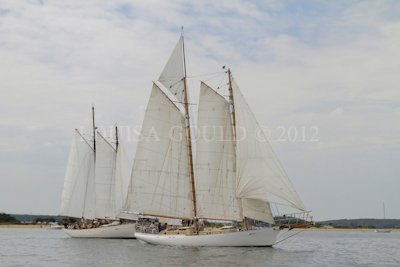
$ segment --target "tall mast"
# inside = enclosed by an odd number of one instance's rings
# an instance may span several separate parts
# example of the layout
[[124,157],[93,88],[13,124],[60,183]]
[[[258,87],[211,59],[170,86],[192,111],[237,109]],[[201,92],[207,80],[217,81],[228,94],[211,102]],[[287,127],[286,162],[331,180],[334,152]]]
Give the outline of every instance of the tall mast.
[[[183,50],[183,54],[184,74],[184,99],[185,113],[185,117],[187,133],[189,160],[190,178],[191,182],[192,194],[193,208],[194,216],[196,219],[197,215],[196,195],[195,188],[194,173],[193,158],[192,145],[191,138],[190,117],[188,98],[187,87],[187,83],[186,64],[185,55],[184,42],[183,33],[182,31]],[[183,32],[183,27],[182,30]]]
[[96,159],[96,136],[95,129],[96,131],[95,120],[95,112],[94,105],[92,105],[92,119],[93,135],[93,144],[94,156],[95,161]]
[[[95,112],[94,105],[92,105],[92,118],[93,136],[93,150],[94,164],[96,161],[96,137],[95,130],[96,132],[95,119]],[[86,179],[86,184],[84,201],[83,206],[82,215],[82,219],[84,218],[84,214],[86,207],[86,200],[88,192],[89,181],[90,180]]]
[[115,131],[116,145],[116,150],[118,150],[119,141],[118,134],[118,128],[116,123],[115,127]]
[[[229,98],[231,106],[231,111],[232,121],[233,131],[235,143],[235,149],[236,147],[236,118],[234,101],[233,92],[232,81],[232,77],[230,68],[229,67],[227,72],[228,76],[228,82]],[[246,229],[249,227],[248,218],[246,217],[244,217],[243,222]],[[243,209],[241,204],[240,207],[241,211],[243,214]],[[236,164],[235,167],[236,169]]]
[[236,119],[234,102],[232,84],[231,71],[229,67],[227,72],[228,74],[228,82],[229,98],[231,106],[232,122],[234,134],[234,138],[236,142]]

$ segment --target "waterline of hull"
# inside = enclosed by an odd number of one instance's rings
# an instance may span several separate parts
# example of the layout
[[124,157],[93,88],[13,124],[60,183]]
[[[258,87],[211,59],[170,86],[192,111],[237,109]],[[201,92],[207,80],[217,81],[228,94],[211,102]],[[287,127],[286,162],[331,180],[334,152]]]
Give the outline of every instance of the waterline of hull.
[[391,229],[377,229],[376,228],[375,233],[391,233]]
[[173,234],[170,235],[166,234],[150,234],[137,232],[135,235],[137,239],[152,244],[157,245],[180,246],[186,246],[199,247],[203,246],[212,247],[238,247],[257,246],[270,247],[274,245],[278,239],[286,230],[281,230],[277,228],[263,228],[263,229],[243,231],[204,235],[195,235]]
[[135,223],[130,224],[110,225],[111,226],[102,227],[87,229],[63,229],[65,233],[74,238],[108,238],[112,239],[113,238],[117,239],[130,238],[135,238]]

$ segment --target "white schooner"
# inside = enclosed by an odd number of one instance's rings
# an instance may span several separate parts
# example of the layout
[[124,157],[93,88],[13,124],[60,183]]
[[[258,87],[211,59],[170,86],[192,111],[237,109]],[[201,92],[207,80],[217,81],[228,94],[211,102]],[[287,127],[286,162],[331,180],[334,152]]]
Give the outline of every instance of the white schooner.
[[[270,208],[270,203],[278,203],[305,212],[303,204],[259,126],[257,121],[231,74],[230,68],[227,71],[228,77],[229,99],[225,98],[205,83],[201,83],[198,113],[198,132],[195,161],[193,155],[185,56],[183,35],[182,34],[158,81],[154,83],[146,111],[133,165],[132,177],[124,210],[145,217],[178,219],[193,223],[184,227],[172,227],[151,233],[144,228],[135,233],[136,238],[152,244],[187,246],[271,246],[275,244],[280,235],[293,227],[286,221],[284,226],[276,223]],[[213,221],[234,222],[231,226],[219,228],[205,228],[200,226],[203,221]],[[255,227],[249,224],[254,220],[267,223],[265,227]]]
[[135,227],[135,223],[125,223],[121,224],[118,216],[121,211],[127,193],[126,186],[127,182],[124,182],[125,172],[127,162],[123,148],[119,143],[118,136],[118,128],[115,126],[115,146],[107,141],[106,138],[96,131],[94,120],[94,108],[92,108],[93,122],[93,142],[90,142],[75,128],[73,143],[70,151],[69,160],[64,182],[60,215],[68,217],[77,218],[82,220],[101,221],[103,220],[112,221],[111,223],[97,226],[93,223],[83,226],[77,224],[63,229],[70,237],[91,238],[134,238]]

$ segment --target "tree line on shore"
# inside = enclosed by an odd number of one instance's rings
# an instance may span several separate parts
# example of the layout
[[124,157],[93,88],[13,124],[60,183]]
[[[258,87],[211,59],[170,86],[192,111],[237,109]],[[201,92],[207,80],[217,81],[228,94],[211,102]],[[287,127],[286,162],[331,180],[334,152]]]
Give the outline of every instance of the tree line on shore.
[[[336,220],[320,221],[315,223],[315,227],[325,227],[327,226],[335,228],[369,228],[373,229],[380,228],[378,229],[387,228],[400,228],[400,219],[339,219],[341,220]],[[0,224],[19,224],[24,223],[31,224],[57,222],[60,224],[68,224],[75,223],[76,219],[72,218],[68,218],[60,216],[44,215],[16,214],[12,214],[0,213]]]
[[57,222],[60,224],[64,224],[73,223],[77,220],[73,218],[68,218],[60,216],[44,215],[19,214],[12,214],[0,213],[0,224],[36,224],[40,223],[43,224],[47,224],[51,222]]

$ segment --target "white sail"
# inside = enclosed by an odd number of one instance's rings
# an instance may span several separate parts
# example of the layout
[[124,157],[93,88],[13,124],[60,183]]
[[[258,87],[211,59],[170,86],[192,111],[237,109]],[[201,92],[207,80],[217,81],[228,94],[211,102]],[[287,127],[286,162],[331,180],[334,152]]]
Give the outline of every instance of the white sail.
[[274,223],[274,219],[270,208],[269,203],[266,202],[261,200],[249,199],[244,198],[242,201],[243,216],[253,219],[266,222],[273,224]]
[[116,196],[115,181],[115,168],[116,158],[117,152],[107,140],[98,132],[98,137],[96,141],[96,160],[95,164],[96,206],[96,218],[107,218],[114,219],[116,214],[115,200]]
[[116,156],[115,177],[115,214],[118,215],[123,210],[123,206],[125,202],[127,196],[129,183],[130,183],[131,175],[132,165],[129,161],[128,157],[126,153],[124,144],[120,139],[118,147]]
[[305,210],[303,204],[271,147],[249,107],[235,82],[232,82],[234,98],[237,129],[237,170],[238,174],[237,187],[237,191],[238,197],[277,203],[288,205],[301,210]]
[[223,97],[202,82],[200,89],[200,96],[198,114],[198,136],[197,140],[196,175],[197,217],[202,218],[229,220],[242,220],[240,207],[236,196],[236,188],[235,157],[234,139],[230,113],[229,104]]
[[71,147],[69,158],[68,165],[64,182],[60,215],[71,217],[93,219],[95,216],[95,199],[94,154],[93,149],[77,130],[75,130],[74,135],[73,143]]
[[164,68],[158,80],[167,88],[171,91],[172,94],[176,97],[178,101],[183,102],[184,82],[185,71],[184,67],[183,36],[181,36],[171,55]]
[[161,90],[156,84],[154,84],[143,122],[141,136],[138,145],[135,157],[132,174],[131,184],[129,188],[125,211],[132,212],[169,217],[186,218],[193,218],[193,211],[191,194],[191,186],[189,173],[187,139],[185,131],[185,120],[183,115],[175,105]]

